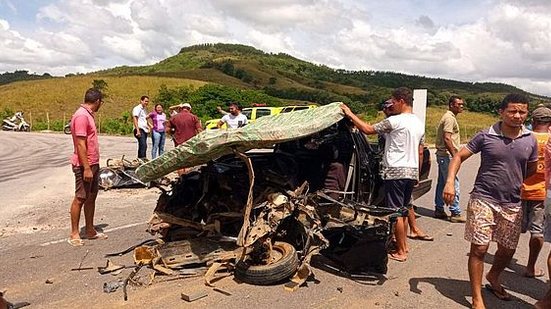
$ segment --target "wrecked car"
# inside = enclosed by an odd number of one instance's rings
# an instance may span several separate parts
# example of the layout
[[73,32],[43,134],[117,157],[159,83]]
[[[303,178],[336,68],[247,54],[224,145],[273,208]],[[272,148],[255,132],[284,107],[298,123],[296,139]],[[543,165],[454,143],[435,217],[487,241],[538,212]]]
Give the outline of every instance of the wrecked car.
[[[172,184],[171,190],[164,191],[159,198],[154,216],[150,223],[150,230],[161,234],[166,243],[159,245],[150,260],[163,259],[164,266],[179,268],[195,264],[233,261],[236,279],[253,284],[274,284],[292,277],[286,287],[293,289],[302,284],[311,273],[310,259],[319,253],[346,271],[383,274],[387,272],[387,250],[396,218],[403,215],[406,211],[384,207],[382,179],[379,174],[381,154],[377,146],[369,142],[342,114],[338,102],[318,108],[262,118],[250,125],[231,131],[205,131],[160,157],[137,168],[137,175],[143,182],[160,177],[179,168],[201,165],[199,169],[184,175]],[[412,195],[417,198],[430,190],[431,181],[428,177],[431,159],[426,149],[419,184]],[[162,251],[168,248],[176,263],[172,263]]]
[[144,161],[140,159],[135,159],[131,161],[122,156],[121,159],[112,159],[114,158],[107,159],[105,167],[100,168],[99,173],[99,187],[105,190],[115,188],[127,188],[146,187],[147,184],[139,180],[134,172]]

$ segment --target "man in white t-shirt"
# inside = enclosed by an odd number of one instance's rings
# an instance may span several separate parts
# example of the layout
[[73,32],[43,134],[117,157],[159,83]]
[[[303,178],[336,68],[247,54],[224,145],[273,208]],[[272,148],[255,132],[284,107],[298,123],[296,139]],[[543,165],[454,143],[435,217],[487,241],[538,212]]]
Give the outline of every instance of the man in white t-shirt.
[[[366,134],[384,134],[386,140],[383,159],[382,176],[384,181],[385,199],[387,207],[399,209],[406,209],[410,204],[413,188],[418,181],[424,138],[424,125],[412,112],[413,96],[411,89],[404,87],[393,90],[391,100],[392,108],[395,115],[387,118],[376,124],[372,125],[360,120],[344,103],[341,107],[346,117],[350,119],[359,130]],[[389,258],[402,262],[407,261],[407,244],[406,240],[407,230],[406,218],[402,217],[397,220],[394,234],[396,241],[396,251],[389,253]],[[416,234],[420,231],[412,231],[411,238],[426,240],[432,240],[432,237],[425,234]],[[413,214],[413,210],[408,210],[408,218]]]
[[147,111],[146,109],[149,102],[149,96],[142,96],[140,99],[140,104],[139,104],[133,108],[132,112],[134,128],[134,135],[138,142],[138,158],[144,159],[146,158],[147,144],[147,137],[150,130],[149,124],[147,120]]
[[229,108],[229,113],[224,115],[218,123],[217,126],[220,129],[225,122],[227,126],[227,128],[232,129],[238,128],[243,126],[247,124],[248,120],[246,116],[241,113],[241,109],[237,103],[230,103]]

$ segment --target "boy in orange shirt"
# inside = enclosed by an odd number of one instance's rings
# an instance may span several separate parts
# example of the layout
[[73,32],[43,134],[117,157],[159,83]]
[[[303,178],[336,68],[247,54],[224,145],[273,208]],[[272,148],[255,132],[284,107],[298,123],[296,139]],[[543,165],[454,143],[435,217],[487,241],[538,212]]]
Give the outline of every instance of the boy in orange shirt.
[[544,274],[543,270],[535,271],[535,264],[544,242],[543,233],[544,211],[544,201],[546,196],[545,179],[545,166],[544,157],[545,147],[549,137],[548,131],[551,124],[551,109],[539,105],[532,113],[532,119],[533,133],[536,138],[538,145],[538,159],[537,172],[524,180],[521,189],[521,196],[523,209],[522,232],[530,232],[531,236],[529,244],[529,257],[526,269],[525,276],[531,278],[543,276]]

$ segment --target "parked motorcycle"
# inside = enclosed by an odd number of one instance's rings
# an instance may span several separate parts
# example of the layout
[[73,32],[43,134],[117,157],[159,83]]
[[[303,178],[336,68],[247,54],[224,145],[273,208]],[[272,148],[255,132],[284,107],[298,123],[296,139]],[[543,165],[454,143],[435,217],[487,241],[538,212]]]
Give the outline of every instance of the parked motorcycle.
[[23,116],[23,112],[16,112],[12,117],[4,119],[2,125],[2,129],[6,131],[22,131],[29,132],[30,130],[30,125],[24,120]]
[[71,121],[70,121],[64,126],[64,130],[63,130],[65,134],[71,134]]

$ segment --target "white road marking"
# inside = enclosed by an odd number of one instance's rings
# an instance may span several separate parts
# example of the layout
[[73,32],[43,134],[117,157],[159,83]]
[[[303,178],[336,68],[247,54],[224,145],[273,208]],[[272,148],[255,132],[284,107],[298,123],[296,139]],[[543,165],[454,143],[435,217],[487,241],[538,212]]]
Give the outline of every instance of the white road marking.
[[[133,227],[140,225],[145,224],[145,222],[141,222],[137,223],[134,223],[108,229],[107,229],[102,232],[108,233],[114,231],[120,230]],[[60,243],[68,241],[67,240],[67,238],[63,238],[65,239],[61,239],[48,242],[39,245],[42,246],[42,247]]]

